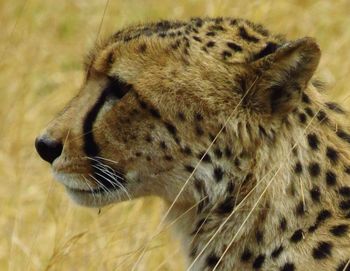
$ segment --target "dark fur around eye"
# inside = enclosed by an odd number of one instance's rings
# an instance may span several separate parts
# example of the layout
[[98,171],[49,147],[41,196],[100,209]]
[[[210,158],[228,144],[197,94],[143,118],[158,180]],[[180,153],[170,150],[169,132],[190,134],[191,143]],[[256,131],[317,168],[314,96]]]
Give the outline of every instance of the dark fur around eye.
[[124,95],[128,93],[128,91],[132,89],[132,85],[128,84],[117,77],[108,77],[108,82],[105,89],[107,96],[112,97],[117,99],[121,99]]

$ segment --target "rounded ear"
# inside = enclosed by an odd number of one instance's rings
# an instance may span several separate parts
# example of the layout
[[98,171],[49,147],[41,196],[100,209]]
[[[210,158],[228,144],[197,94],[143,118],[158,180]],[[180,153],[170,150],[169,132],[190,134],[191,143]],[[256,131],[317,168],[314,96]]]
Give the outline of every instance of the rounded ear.
[[287,114],[298,106],[303,92],[314,73],[317,68],[320,58],[321,53],[319,47],[313,38],[307,37],[288,43],[276,49],[276,51],[251,63],[254,69],[259,72],[259,77],[249,95],[250,104],[255,105],[265,113],[274,114]]

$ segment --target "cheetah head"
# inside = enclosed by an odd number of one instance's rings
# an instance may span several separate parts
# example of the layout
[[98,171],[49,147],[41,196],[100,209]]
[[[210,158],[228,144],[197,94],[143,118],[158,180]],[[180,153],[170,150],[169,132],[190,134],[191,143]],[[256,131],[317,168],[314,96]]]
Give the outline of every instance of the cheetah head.
[[262,27],[243,20],[219,19],[197,19],[186,22],[162,22],[131,27],[117,33],[96,47],[87,59],[85,80],[78,94],[36,139],[35,145],[40,156],[52,165],[53,175],[66,189],[69,195],[79,204],[94,207],[143,196],[158,195],[171,203],[181,191],[178,202],[191,205],[197,203],[203,189],[213,199],[221,197],[231,182],[233,178],[246,179],[259,157],[255,154],[262,144],[262,135],[272,138],[269,127],[279,127],[288,114],[297,108],[303,92],[318,64],[320,52],[316,43],[310,38],[289,42],[278,36],[271,35]]

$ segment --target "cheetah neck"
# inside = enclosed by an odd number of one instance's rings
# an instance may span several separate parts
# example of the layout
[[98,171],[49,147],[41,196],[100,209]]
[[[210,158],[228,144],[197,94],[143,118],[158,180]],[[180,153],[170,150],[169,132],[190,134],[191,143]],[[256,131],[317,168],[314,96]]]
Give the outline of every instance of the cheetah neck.
[[311,92],[304,95],[302,108],[294,111],[279,130],[273,131],[266,129],[263,134],[267,137],[271,134],[270,142],[262,145],[257,152],[255,161],[250,171],[240,177],[227,175],[227,179],[234,179],[239,185],[226,189],[225,197],[218,199],[203,211],[188,215],[181,227],[187,249],[190,256],[189,261],[191,270],[303,270],[303,266],[311,267],[310,270],[322,270],[322,266],[334,266],[334,270],[342,270],[350,257],[350,232],[349,228],[350,208],[350,184],[349,177],[350,153],[349,149],[350,137],[344,124],[347,115],[336,104],[323,102],[319,92]]

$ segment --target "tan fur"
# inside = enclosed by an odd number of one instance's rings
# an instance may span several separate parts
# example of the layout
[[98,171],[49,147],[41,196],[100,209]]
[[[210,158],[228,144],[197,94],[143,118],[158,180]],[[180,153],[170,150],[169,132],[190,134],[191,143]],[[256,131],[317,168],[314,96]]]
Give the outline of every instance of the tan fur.
[[[320,58],[320,50],[313,39],[305,38],[295,41],[288,41],[280,36],[272,35],[262,27],[244,20],[228,18],[202,19],[198,18],[185,22],[161,22],[130,27],[119,32],[97,46],[86,60],[86,79],[79,94],[55,120],[46,128],[41,137],[50,138],[64,143],[64,149],[52,165],[54,173],[65,186],[75,201],[86,206],[102,206],[129,198],[124,190],[110,188],[111,192],[87,193],[91,189],[98,189],[102,186],[94,179],[95,169],[84,148],[89,132],[99,148],[98,154],[91,156],[119,172],[124,186],[132,198],[151,195],[162,197],[170,205],[175,201],[169,216],[172,220],[196,205],[179,223],[178,231],[184,241],[185,254],[190,255],[188,263],[192,270],[344,270],[350,257],[349,196],[341,188],[350,186],[349,175],[346,170],[350,162],[350,149],[346,123],[347,115],[340,107],[327,104],[324,97],[311,82]],[[88,115],[112,80],[116,79],[131,88],[121,99],[107,97],[99,108],[91,130],[85,133],[83,127]],[[326,210],[332,215],[323,221],[317,221],[319,213]],[[332,227],[344,225],[342,233],[332,234]],[[273,252],[281,245],[283,249],[275,258]],[[302,169],[298,174],[295,167],[299,162]],[[112,91],[121,92],[121,87],[115,87]],[[314,197],[320,191],[320,202]],[[311,163],[317,163],[318,167],[311,168]],[[298,229],[303,238],[297,238]]]

